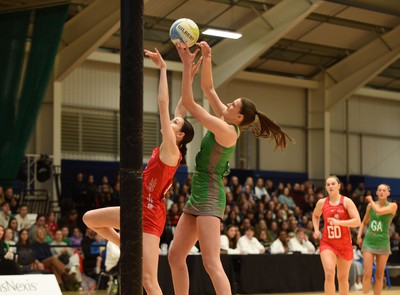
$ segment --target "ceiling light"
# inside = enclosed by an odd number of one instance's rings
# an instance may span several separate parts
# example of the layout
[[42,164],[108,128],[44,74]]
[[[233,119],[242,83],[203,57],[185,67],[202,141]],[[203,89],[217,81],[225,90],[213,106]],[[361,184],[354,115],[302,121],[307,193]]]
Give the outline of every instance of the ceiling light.
[[234,32],[222,30],[214,29],[206,29],[202,34],[213,36],[221,37],[223,38],[238,39],[242,37],[242,34]]

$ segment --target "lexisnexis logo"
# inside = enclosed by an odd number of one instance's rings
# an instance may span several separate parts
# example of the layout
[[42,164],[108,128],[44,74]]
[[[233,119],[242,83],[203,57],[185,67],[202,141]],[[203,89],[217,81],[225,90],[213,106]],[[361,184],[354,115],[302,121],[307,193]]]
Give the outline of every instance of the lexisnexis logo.
[[11,280],[7,280],[0,283],[0,293],[15,292],[21,292],[21,294],[25,294],[28,292],[36,292],[37,290],[37,283],[29,281],[23,282],[15,282],[14,280],[10,279]]

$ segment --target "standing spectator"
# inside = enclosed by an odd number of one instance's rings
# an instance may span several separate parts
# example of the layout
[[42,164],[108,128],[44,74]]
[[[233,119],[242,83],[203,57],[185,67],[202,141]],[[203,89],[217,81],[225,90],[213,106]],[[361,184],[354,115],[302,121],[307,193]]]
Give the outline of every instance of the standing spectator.
[[12,216],[10,209],[10,205],[8,202],[4,202],[2,206],[2,210],[0,210],[0,225],[2,225],[4,229],[5,228],[7,227]]
[[19,231],[23,229],[28,229],[32,226],[32,222],[28,216],[29,210],[28,206],[25,204],[21,204],[19,207],[19,213],[15,215],[15,217],[18,222],[18,231]]
[[227,227],[224,235],[221,235],[220,240],[221,246],[220,246],[222,251],[223,250],[227,252],[227,254],[239,254],[241,253],[239,248],[238,247],[238,237],[237,233],[239,228],[235,225],[231,224],[227,226]]
[[251,226],[246,230],[245,235],[239,238],[238,243],[238,247],[241,253],[248,254],[262,254],[266,251],[265,250],[264,246],[258,241],[256,237],[254,237],[254,228]]
[[279,232],[279,237],[273,241],[271,245],[270,246],[270,253],[273,254],[287,254],[289,250],[288,245],[288,239],[286,231],[283,230]]
[[[376,193],[379,200],[375,203],[371,195],[366,196],[366,201],[369,203],[357,237],[359,245],[362,243],[362,248],[364,264],[363,291],[365,294],[369,292],[371,284],[372,271],[374,260],[376,261],[376,278],[374,286],[374,295],[380,295],[382,291],[384,272],[389,255],[391,254],[389,236],[389,228],[393,218],[397,211],[398,205],[394,202],[389,202],[387,198],[390,194],[390,187],[386,184],[382,184],[378,186]],[[368,224],[368,229],[362,242],[362,233]]]
[[95,183],[95,179],[93,175],[89,175],[87,179],[86,190],[85,207],[85,211],[88,211],[93,209],[96,208],[96,201],[98,197],[98,188],[96,184]]
[[96,208],[102,208],[111,206],[115,203],[113,199],[113,195],[108,184],[102,184],[101,187],[101,189],[97,198],[96,204]]
[[77,172],[75,181],[72,185],[71,190],[71,197],[73,204],[73,208],[77,209],[82,215],[84,212],[85,206],[85,202],[87,194],[86,184],[84,182],[84,176],[83,172]]
[[314,238],[318,239],[321,235],[319,228],[321,215],[323,215],[324,223],[324,227],[322,237],[320,244],[320,255],[325,274],[325,282],[324,286],[325,294],[335,294],[335,270],[336,266],[339,285],[339,292],[344,295],[349,293],[349,283],[348,278],[350,269],[353,259],[353,249],[349,227],[358,227],[360,224],[360,217],[356,207],[352,200],[344,196],[340,195],[340,180],[335,176],[331,176],[326,179],[326,190],[329,196],[317,202],[316,207],[313,213]]
[[311,254],[315,252],[315,248],[313,244],[309,241],[304,228],[298,228],[297,233],[296,231],[296,236],[290,239],[288,243],[288,245],[289,251],[294,252],[300,252],[303,254]]
[[0,206],[2,206],[2,205],[5,201],[5,197],[3,188],[0,184]]
[[78,211],[74,209],[72,209],[63,217],[58,221],[58,228],[67,227],[69,231],[69,233],[73,233],[72,232],[75,227],[78,227],[82,229],[84,228],[82,220],[79,217]]

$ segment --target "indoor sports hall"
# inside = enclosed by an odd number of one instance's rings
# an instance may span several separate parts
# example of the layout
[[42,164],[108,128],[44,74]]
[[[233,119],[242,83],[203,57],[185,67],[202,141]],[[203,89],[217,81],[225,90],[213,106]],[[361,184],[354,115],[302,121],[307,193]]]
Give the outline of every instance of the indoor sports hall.
[[[400,1],[387,0],[0,0],[0,294],[99,294],[148,295],[307,294],[339,294],[400,294],[400,60]],[[186,142],[183,137],[193,131],[194,135]]]

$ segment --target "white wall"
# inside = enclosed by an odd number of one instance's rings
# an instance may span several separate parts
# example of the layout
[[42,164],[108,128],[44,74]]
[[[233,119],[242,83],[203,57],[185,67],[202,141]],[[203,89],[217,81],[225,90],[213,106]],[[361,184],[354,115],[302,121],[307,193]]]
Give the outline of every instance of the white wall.
[[[238,97],[249,97],[257,106],[258,110],[263,112],[278,123],[287,133],[295,139],[296,144],[290,144],[287,150],[273,152],[274,144],[263,139],[259,142],[260,150],[259,168],[263,170],[297,172],[308,172],[314,175],[323,175],[323,138],[323,113],[317,96],[310,100],[306,89],[240,80],[234,80],[217,90],[223,102],[229,102]],[[400,102],[355,96],[347,102],[348,110],[345,102],[338,103],[331,111],[330,117],[332,130],[330,150],[331,162],[331,173],[340,174],[361,174],[385,177],[400,177]],[[119,108],[119,65],[92,61],[87,61],[67,77],[62,86],[62,106],[76,106],[115,110]],[[46,98],[41,110],[35,132],[29,144],[28,153],[52,153],[52,105],[51,98]],[[159,73],[157,69],[144,69],[144,112],[158,113],[157,97]],[[180,94],[180,85],[181,73],[173,72],[170,81],[171,105],[175,106]],[[200,144],[202,130],[200,124],[194,121],[195,129],[197,133],[195,140],[189,146],[188,163],[194,166],[194,157]],[[196,98],[202,98],[197,84],[194,89]],[[346,138],[346,111],[348,114],[348,144]],[[235,168],[236,162],[232,161],[231,166]]]

